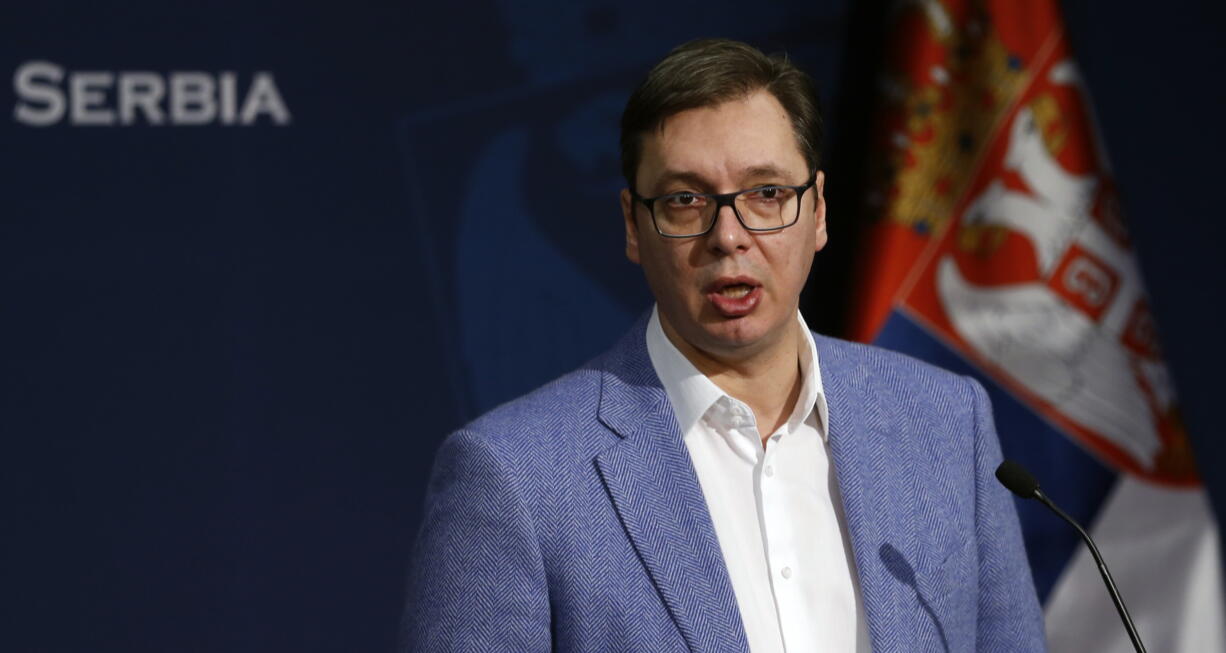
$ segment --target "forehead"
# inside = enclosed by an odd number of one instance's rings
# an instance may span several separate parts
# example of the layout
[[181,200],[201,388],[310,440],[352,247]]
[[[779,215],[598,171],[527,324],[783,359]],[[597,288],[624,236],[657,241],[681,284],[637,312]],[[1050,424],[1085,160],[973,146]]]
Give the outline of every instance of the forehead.
[[645,134],[637,181],[646,190],[663,177],[679,173],[700,178],[713,186],[735,186],[753,175],[755,170],[774,168],[790,173],[792,183],[801,183],[807,175],[806,164],[787,112],[772,94],[763,89],[744,97],[713,106],[687,110],[666,118],[658,130]]

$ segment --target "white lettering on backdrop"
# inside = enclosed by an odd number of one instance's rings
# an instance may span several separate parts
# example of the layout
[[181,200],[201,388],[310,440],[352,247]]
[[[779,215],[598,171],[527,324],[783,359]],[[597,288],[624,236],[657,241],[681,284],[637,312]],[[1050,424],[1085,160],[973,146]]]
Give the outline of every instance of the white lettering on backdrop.
[[263,71],[254,73],[244,95],[239,93],[238,74],[232,71],[219,72],[177,71],[164,74],[146,71],[66,71],[62,66],[46,61],[29,61],[18,67],[13,76],[13,86],[18,98],[13,113],[16,122],[31,126],[52,126],[66,120],[68,124],[84,126],[173,125],[255,125],[265,116],[273,125],[288,125],[291,121],[291,115],[271,73]]

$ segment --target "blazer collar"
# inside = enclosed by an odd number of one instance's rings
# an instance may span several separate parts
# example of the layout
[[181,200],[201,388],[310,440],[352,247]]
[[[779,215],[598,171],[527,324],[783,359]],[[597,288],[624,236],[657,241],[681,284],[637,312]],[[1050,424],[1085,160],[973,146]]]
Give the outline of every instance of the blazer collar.
[[699,482],[665,391],[650,362],[645,343],[646,314],[604,359],[598,419],[623,439],[597,456],[595,464],[628,536],[644,564],[662,600],[692,651],[749,651],[732,586]]
[[829,408],[830,428],[829,442],[847,527],[854,554],[867,624],[873,650],[893,650],[908,647],[899,637],[913,629],[906,611],[899,608],[915,603],[915,571],[908,561],[916,561],[919,539],[915,530],[923,525],[917,515],[913,492],[918,491],[912,462],[906,450],[910,422],[898,415],[899,407],[885,402],[876,390],[883,386],[872,379],[878,373],[866,363],[870,358],[857,350],[858,346],[821,336],[814,337],[823,362],[822,373]]

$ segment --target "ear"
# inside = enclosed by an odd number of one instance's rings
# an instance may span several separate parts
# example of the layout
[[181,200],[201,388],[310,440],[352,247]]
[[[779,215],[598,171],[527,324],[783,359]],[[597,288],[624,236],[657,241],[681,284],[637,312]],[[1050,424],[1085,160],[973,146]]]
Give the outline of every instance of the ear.
[[816,240],[815,252],[823,249],[827,242],[828,238],[826,227],[826,203],[824,197],[824,172],[818,171],[815,178],[815,184],[813,188],[813,192],[816,204],[815,209],[815,218]]
[[626,257],[632,262],[636,264],[640,263],[639,245],[637,229],[637,222],[635,218],[636,210],[636,204],[628,188],[622,190],[619,197],[624,220],[626,244]]

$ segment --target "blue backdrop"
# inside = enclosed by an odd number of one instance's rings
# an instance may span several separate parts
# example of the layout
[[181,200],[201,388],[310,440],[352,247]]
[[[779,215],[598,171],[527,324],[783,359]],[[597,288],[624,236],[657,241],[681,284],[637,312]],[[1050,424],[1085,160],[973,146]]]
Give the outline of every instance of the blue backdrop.
[[[837,334],[852,284],[857,197],[882,4],[826,1],[754,3],[577,2],[553,5],[504,2],[392,3],[131,3],[121,6],[44,2],[0,7],[0,68],[10,76],[0,93],[5,112],[0,135],[0,459],[4,503],[1,649],[17,651],[324,651],[391,650],[425,478],[434,449],[449,429],[597,354],[649,304],[640,273],[622,258],[616,125],[624,99],[649,66],[675,44],[696,36],[729,36],[788,53],[817,78],[828,108],[832,247],[820,257],[805,305],[812,325]],[[1224,140],[1216,122],[1224,91],[1204,75],[1226,61],[1209,9],[1133,16],[1104,1],[1070,0],[1065,9],[1093,93],[1203,467],[1226,460],[1213,413],[1224,350],[1216,317],[1224,271],[1217,173]]]

